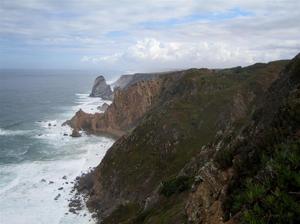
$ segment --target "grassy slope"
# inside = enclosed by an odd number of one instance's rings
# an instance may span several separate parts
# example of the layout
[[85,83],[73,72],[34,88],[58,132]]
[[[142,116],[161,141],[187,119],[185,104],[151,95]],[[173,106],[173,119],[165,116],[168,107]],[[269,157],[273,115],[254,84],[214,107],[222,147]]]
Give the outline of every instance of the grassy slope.
[[[300,199],[299,195],[300,185],[300,88],[300,60],[299,56],[284,70],[285,75],[279,80],[274,85],[265,99],[265,105],[259,110],[254,115],[255,126],[249,126],[247,131],[244,136],[246,140],[238,145],[231,148],[230,156],[232,163],[226,164],[234,167],[237,173],[229,189],[228,197],[224,204],[227,215],[234,214],[238,217],[241,223],[251,223],[255,224],[266,223],[300,223]],[[255,128],[260,131],[254,131]]]
[[[243,126],[250,118],[260,95],[267,89],[269,81],[274,78],[287,62],[280,61],[267,64],[258,64],[244,68],[238,68],[214,71],[202,69],[195,69],[187,70],[185,75],[178,81],[169,85],[164,92],[157,107],[148,113],[143,120],[121,144],[116,144],[109,150],[97,172],[101,173],[99,181],[105,189],[109,189],[112,185],[116,186],[115,191],[122,192],[122,197],[128,199],[129,203],[118,208],[104,223],[185,223],[184,209],[186,197],[186,193],[177,193],[169,197],[161,196],[156,206],[145,212],[141,212],[140,207],[141,201],[158,187],[161,182],[177,176],[179,172],[195,155],[201,151],[202,146],[214,142],[217,131],[225,129],[230,125]],[[254,100],[245,103],[247,114],[233,124],[230,123],[234,104],[233,100],[237,93],[241,94],[246,101],[254,95]],[[111,175],[117,176],[113,183],[109,180]]]

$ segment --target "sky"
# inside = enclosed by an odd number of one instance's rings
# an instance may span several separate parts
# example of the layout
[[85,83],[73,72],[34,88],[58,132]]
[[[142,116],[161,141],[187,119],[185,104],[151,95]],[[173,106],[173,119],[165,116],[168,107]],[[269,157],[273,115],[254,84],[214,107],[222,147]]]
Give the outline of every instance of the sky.
[[212,0],[208,1],[196,0],[117,0],[0,0],[0,68],[35,69],[95,69],[101,71],[126,73],[162,71],[197,67],[220,68],[238,66],[244,66],[258,62],[265,62],[273,60],[291,58],[300,52],[300,0]]

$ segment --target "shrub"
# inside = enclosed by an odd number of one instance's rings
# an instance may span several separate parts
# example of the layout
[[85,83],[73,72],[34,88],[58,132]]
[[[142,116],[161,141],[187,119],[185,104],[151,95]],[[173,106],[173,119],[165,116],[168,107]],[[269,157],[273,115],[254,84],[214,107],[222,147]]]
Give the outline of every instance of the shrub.
[[300,141],[293,141],[285,144],[281,144],[274,147],[273,155],[269,156],[264,155],[262,161],[265,165],[265,172],[266,170],[270,173],[262,178],[262,172],[258,173],[255,177],[248,178],[237,194],[233,197],[232,210],[233,212],[242,211],[242,223],[250,223],[254,224],[267,223],[300,223],[300,200],[299,196],[300,182],[300,162]]
[[162,186],[160,190],[160,194],[165,195],[163,196],[169,197],[174,194],[176,193],[180,193],[182,192],[190,189],[192,184],[193,179],[191,177],[185,176],[178,176],[180,177],[173,178],[167,181],[163,181],[162,184]]

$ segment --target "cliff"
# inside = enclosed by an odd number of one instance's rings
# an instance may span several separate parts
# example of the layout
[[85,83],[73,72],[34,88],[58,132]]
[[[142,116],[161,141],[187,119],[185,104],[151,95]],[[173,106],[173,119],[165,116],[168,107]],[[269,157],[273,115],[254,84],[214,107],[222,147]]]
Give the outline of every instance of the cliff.
[[89,95],[92,97],[100,97],[105,100],[112,100],[113,96],[113,93],[110,87],[106,82],[105,78],[102,76],[98,76],[95,80],[92,90],[91,94]]
[[[290,152],[293,147],[298,159],[299,143],[288,143],[299,139],[299,85],[300,59],[298,55],[292,62],[284,61],[256,64],[248,67],[216,70],[200,69],[192,69],[161,77],[155,101],[134,124],[135,128],[129,133],[123,136],[110,148],[99,166],[91,173],[92,185],[82,187],[89,192],[88,208],[97,212],[99,219],[103,219],[103,223],[234,223],[257,218],[261,220],[268,219],[277,224],[279,212],[285,218],[284,211],[295,209],[299,199],[293,199],[289,194],[286,198],[292,203],[289,208],[272,190],[276,185],[279,190],[278,194],[287,195],[289,191],[298,192],[297,171],[299,171],[299,163],[293,167],[288,178],[294,182],[289,186],[279,186],[282,182],[276,183],[277,177],[282,178],[276,169],[277,164],[272,164],[276,159],[282,167],[280,150],[273,151],[268,148],[277,147],[281,144],[288,144],[285,148]],[[259,179],[265,178],[267,167],[274,167],[274,175],[269,175],[270,179],[266,179],[267,186],[259,186]],[[266,206],[264,195],[270,196],[270,203],[277,203],[282,207],[274,208]],[[124,112],[114,105],[114,114]],[[298,217],[294,211],[289,218],[293,221]],[[124,95],[117,97],[121,102],[128,98]],[[272,214],[266,218],[263,214]],[[132,110],[124,105],[127,111]],[[250,179],[255,184],[248,183]]]
[[165,75],[170,75],[177,72],[161,72],[157,73],[137,73],[130,75],[124,75],[120,76],[120,78],[111,85],[115,88],[125,89],[134,84],[141,81],[153,80]]
[[112,104],[108,106],[104,113],[88,114],[81,110],[77,112],[73,118],[66,123],[76,130],[83,130],[87,132],[96,134],[99,133],[107,133],[118,137],[121,136],[132,129],[148,110],[155,104],[157,99],[160,94],[162,83],[160,79],[156,79],[158,80],[141,81],[132,85],[126,89],[122,90],[117,88],[114,93],[114,98]]

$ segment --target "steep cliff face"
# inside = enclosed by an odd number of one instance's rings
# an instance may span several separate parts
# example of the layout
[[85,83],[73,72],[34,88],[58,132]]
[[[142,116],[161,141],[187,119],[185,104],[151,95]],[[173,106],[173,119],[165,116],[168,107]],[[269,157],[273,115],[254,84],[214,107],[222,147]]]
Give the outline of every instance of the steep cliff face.
[[[87,189],[90,197],[88,203],[89,208],[97,211],[100,218],[104,218],[103,223],[225,223],[225,219],[230,223],[234,223],[234,217],[227,215],[231,208],[227,208],[228,189],[233,189],[231,185],[239,176],[233,161],[238,161],[228,149],[236,148],[247,135],[242,135],[255,121],[253,117],[257,115],[259,108],[265,108],[266,100],[265,95],[271,94],[273,100],[276,95],[268,90],[270,86],[280,96],[279,101],[286,97],[279,87],[275,88],[273,82],[278,79],[280,72],[288,62],[283,60],[266,64],[258,64],[244,68],[236,68],[220,70],[192,69],[176,73],[177,75],[164,76],[161,80],[159,95],[154,105],[143,115],[132,132],[120,138],[109,150],[101,163],[92,174],[93,178],[93,186]],[[270,114],[269,121],[278,109],[274,102],[270,104],[274,105],[265,110],[274,109]],[[114,105],[115,114],[119,107]],[[119,96],[119,100],[123,99],[127,96]],[[287,76],[287,70],[281,76]],[[249,144],[255,140],[249,138]]]
[[133,78],[133,75],[123,75],[119,77],[118,80],[117,80],[113,83],[112,84],[113,88],[117,88],[124,89],[127,85]]
[[75,115],[72,119],[67,122],[73,129],[86,131],[90,133],[106,133],[114,135],[119,137],[131,130],[143,116],[156,102],[161,91],[162,85],[162,79],[156,79],[158,80],[141,81],[123,90],[119,89],[115,90],[113,103],[110,105],[108,107],[103,114],[99,113],[91,114],[86,113],[80,110]]
[[130,75],[123,75],[116,81],[111,85],[115,88],[125,89],[134,84],[141,81],[153,80],[158,78],[162,76],[167,76],[178,72],[161,72],[157,73],[138,73]]
[[113,93],[110,87],[106,82],[105,78],[102,76],[98,76],[95,80],[92,90],[91,94],[89,95],[92,97],[100,97],[105,100],[112,100],[113,96]]

